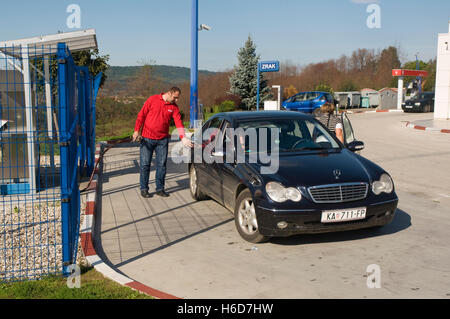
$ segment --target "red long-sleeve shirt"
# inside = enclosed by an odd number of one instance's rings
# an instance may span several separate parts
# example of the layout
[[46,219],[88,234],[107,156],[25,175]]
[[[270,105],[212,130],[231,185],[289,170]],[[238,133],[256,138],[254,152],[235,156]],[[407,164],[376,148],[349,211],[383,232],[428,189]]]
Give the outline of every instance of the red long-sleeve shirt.
[[142,136],[146,138],[159,140],[169,136],[169,129],[170,121],[173,117],[176,126],[178,130],[180,139],[182,139],[185,135],[184,129],[179,109],[176,103],[171,103],[165,102],[161,94],[149,97],[138,114],[135,126],[135,131],[139,131],[143,125]]

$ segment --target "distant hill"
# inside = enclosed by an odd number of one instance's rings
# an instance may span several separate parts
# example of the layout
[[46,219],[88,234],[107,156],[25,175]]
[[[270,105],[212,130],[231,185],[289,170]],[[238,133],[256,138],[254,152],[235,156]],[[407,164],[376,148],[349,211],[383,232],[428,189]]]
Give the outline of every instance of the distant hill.
[[[162,82],[171,84],[175,85],[179,85],[184,82],[190,80],[190,69],[185,67],[170,66],[164,65],[153,65],[153,75],[159,78]],[[133,77],[136,73],[139,70],[140,66],[111,66],[106,73],[107,77],[107,81],[117,81],[119,82],[126,81]],[[199,74],[210,75],[215,74],[215,72],[207,71],[203,70],[199,70]]]

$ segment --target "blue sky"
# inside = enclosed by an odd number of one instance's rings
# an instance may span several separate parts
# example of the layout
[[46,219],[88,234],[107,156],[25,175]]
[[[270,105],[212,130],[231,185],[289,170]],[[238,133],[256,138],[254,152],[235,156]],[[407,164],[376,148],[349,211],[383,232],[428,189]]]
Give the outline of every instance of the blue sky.
[[[250,35],[253,39],[263,60],[279,60],[301,65],[339,57],[359,48],[381,49],[391,45],[401,46],[407,60],[412,60],[418,51],[420,59],[427,60],[436,56],[437,34],[448,32],[448,22],[450,18],[450,0],[381,0],[377,1],[359,0],[318,0],[312,1],[290,0],[199,0],[199,22],[211,26],[212,30],[199,32],[199,69],[220,71],[232,68],[237,62],[236,53]],[[69,4],[78,4],[81,8],[81,29],[96,28],[100,54],[110,54],[110,65],[137,65],[143,60],[161,64],[190,67],[190,50],[191,0],[173,0],[169,1],[155,0],[52,0],[30,1],[2,1],[0,9],[0,41],[55,33],[59,30],[66,32],[78,30],[67,28],[66,21],[69,14],[65,11]],[[370,3],[377,3],[381,10],[381,29],[371,29],[367,27],[366,21],[370,14],[365,11]]]

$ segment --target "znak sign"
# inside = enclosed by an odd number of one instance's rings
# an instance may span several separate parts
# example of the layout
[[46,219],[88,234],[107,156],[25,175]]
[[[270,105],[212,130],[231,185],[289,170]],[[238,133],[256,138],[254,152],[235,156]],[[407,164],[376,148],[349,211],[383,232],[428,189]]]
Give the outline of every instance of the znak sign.
[[259,105],[260,77],[260,73],[263,72],[278,72],[280,69],[279,61],[264,61],[258,63],[257,76],[257,90],[256,107],[259,112]]
[[260,62],[259,65],[259,71],[262,72],[278,72],[279,70],[279,61],[267,61],[263,62]]

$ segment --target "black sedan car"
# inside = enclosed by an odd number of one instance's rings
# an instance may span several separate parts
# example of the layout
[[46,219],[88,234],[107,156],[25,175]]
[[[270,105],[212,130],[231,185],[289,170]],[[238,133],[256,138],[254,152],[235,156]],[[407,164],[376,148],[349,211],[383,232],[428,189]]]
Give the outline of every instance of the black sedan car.
[[434,112],[434,107],[435,93],[433,92],[424,92],[420,94],[415,98],[407,100],[402,104],[402,108],[404,112]]
[[188,164],[191,196],[197,200],[211,197],[232,211],[239,234],[246,240],[254,243],[266,241],[271,237],[286,236],[297,234],[341,231],[386,225],[392,221],[398,202],[391,176],[378,165],[355,153],[364,147],[363,142],[355,141],[350,123],[344,113],[345,146],[318,121],[309,115],[291,111],[261,111],[257,112],[234,112],[217,114],[207,121],[194,139],[194,147]]

